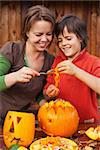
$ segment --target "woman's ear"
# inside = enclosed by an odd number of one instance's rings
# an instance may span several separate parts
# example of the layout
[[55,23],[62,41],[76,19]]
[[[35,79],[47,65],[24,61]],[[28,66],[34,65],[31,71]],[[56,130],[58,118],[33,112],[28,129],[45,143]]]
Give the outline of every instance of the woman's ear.
[[29,32],[26,32],[26,36],[29,37]]
[[82,41],[84,40],[80,39],[80,43],[84,42]]

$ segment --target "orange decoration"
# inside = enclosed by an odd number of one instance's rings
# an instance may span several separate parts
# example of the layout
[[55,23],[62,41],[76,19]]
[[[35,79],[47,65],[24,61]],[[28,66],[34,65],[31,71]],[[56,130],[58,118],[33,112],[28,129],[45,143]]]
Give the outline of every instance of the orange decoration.
[[64,101],[60,99],[55,100],[57,101],[51,101],[46,103],[42,106],[40,108],[38,112],[38,118],[39,124],[41,128],[47,135],[56,136],[68,137],[75,133],[77,130],[79,122],[79,118],[78,113],[75,107],[67,101]]
[[55,76],[54,81],[55,79],[55,85],[58,89],[60,79],[60,75],[57,68],[54,69]]
[[19,112],[13,111],[9,111],[7,114],[6,118],[5,119],[3,129],[4,141],[7,147],[9,148],[11,145],[16,144],[28,147],[32,142],[34,138],[35,128],[35,118],[34,114],[30,113]]

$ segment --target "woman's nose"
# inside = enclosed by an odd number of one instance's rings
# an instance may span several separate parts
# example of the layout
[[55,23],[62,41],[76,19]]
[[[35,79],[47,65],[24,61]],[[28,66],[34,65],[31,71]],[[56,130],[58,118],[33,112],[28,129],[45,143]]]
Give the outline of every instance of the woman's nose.
[[48,39],[46,35],[43,35],[41,39],[41,41],[47,41]]

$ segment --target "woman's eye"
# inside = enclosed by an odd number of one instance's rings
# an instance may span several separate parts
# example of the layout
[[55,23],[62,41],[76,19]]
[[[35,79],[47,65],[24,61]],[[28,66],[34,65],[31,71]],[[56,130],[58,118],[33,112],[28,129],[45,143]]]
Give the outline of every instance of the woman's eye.
[[46,34],[49,36],[53,35],[53,33],[51,32]]
[[[40,34],[34,34],[39,37],[43,35],[42,33]],[[46,36],[52,36],[52,33],[47,33]]]
[[41,36],[41,34],[36,34],[36,36]]

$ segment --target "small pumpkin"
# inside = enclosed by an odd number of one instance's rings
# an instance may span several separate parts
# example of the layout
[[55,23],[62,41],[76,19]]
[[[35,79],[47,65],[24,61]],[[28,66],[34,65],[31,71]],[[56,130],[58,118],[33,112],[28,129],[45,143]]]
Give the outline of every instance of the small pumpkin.
[[76,109],[70,102],[62,100],[63,99],[58,99],[55,101],[51,101],[46,103],[39,108],[38,115],[38,121],[41,128],[47,135],[56,136],[63,136],[67,137],[70,136],[76,132],[78,127],[79,121],[79,117],[78,113]]
[[4,137],[3,135],[5,145],[9,148],[11,145],[16,144],[28,147],[32,142],[34,138],[35,128],[35,118],[34,114],[30,113],[21,112],[13,111],[9,111],[6,116],[5,119],[3,129],[3,133]]
[[100,141],[100,125],[96,127],[95,128],[91,127],[90,128],[86,130],[85,134],[91,139],[93,140],[97,140]]

